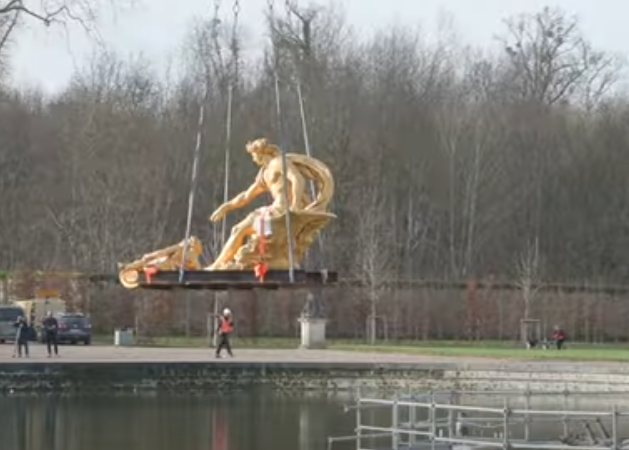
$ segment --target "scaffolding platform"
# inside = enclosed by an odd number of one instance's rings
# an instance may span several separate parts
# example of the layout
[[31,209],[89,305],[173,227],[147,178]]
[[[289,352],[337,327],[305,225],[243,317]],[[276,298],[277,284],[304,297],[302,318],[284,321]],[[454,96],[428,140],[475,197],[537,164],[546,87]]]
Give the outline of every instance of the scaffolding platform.
[[264,289],[274,290],[279,289],[299,289],[317,287],[323,287],[327,285],[335,285],[338,281],[338,273],[326,271],[312,272],[297,269],[293,273],[295,282],[290,282],[290,275],[288,270],[271,270],[266,273],[264,281],[258,280],[252,271],[185,271],[183,281],[180,283],[180,271],[161,271],[149,276],[143,272],[139,272],[138,289],[167,290],[183,289],[194,290],[215,290],[219,291],[230,290],[241,290]]
[[[626,429],[629,421],[629,411],[620,411],[617,406],[611,405],[606,410],[578,411],[566,409],[551,409],[531,408],[530,393],[520,392],[526,399],[525,405],[511,406],[512,400],[507,396],[498,399],[503,406],[481,406],[467,402],[469,398],[456,391],[399,396],[391,399],[365,398],[359,395],[354,403],[345,407],[345,412],[356,411],[356,421],[354,434],[328,438],[328,450],[333,450],[334,444],[342,442],[355,442],[355,450],[487,450],[491,449],[522,450],[629,450],[629,440],[620,436],[620,430]],[[540,423],[546,432],[540,434]],[[494,405],[497,395],[492,395]]]

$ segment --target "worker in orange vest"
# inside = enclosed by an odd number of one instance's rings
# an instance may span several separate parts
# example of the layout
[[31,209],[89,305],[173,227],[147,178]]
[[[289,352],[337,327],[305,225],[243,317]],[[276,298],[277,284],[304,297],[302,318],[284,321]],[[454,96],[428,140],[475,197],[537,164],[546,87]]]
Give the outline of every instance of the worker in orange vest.
[[233,332],[233,321],[231,312],[227,307],[219,318],[218,329],[219,341],[218,345],[216,349],[216,358],[221,358],[221,352],[224,347],[232,358],[234,356],[231,349],[230,340],[231,333]]

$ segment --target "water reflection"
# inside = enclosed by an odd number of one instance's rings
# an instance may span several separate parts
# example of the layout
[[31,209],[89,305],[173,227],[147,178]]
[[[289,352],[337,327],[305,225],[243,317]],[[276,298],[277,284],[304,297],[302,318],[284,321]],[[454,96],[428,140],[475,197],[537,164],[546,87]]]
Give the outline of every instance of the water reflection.
[[[315,396],[288,397],[260,391],[226,395],[181,395],[159,394],[146,395],[0,396],[0,450],[108,450],[117,449],[150,450],[262,450],[270,449],[305,450],[324,450],[327,446],[326,437],[352,434],[356,423],[355,411],[344,414],[342,404],[349,402],[350,398]],[[609,410],[612,403],[618,404],[622,410],[629,410],[629,397],[600,396],[537,397],[528,402],[529,407],[543,409]],[[553,423],[533,421],[531,432],[538,437],[556,439],[563,430],[556,418]],[[391,410],[379,408],[363,411],[363,422],[391,426]],[[464,403],[498,407],[504,405],[504,396],[489,394],[466,399]],[[510,397],[510,407],[524,407],[527,403],[526,397]],[[335,443],[334,450],[355,449],[354,442]],[[625,418],[618,424],[623,436],[627,436],[629,419]],[[426,413],[419,411],[414,417],[400,420],[427,420]],[[513,431],[520,433],[517,424]]]
[[115,448],[141,450],[253,450],[273,448],[313,450],[326,448],[326,437],[331,434],[345,433],[353,428],[353,416],[342,414],[341,400],[322,397],[306,398],[288,398],[260,392],[225,396],[198,395],[68,396],[20,396],[0,397],[0,448],[11,450],[110,450]]

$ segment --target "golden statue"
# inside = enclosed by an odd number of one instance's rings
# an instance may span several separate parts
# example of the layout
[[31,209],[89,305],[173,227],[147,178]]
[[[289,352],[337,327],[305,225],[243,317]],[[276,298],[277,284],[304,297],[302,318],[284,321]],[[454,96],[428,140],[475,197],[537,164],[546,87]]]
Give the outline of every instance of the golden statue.
[[[204,270],[214,271],[225,270],[255,270],[258,275],[258,268],[289,270],[289,238],[286,225],[286,215],[290,213],[294,268],[299,268],[305,254],[319,232],[336,216],[326,210],[334,194],[334,180],[328,167],[319,160],[300,154],[286,154],[286,176],[288,193],[284,191],[283,161],[280,150],[263,138],[248,143],[246,149],[260,169],[256,178],[250,187],[216,209],[209,219],[215,222],[220,221],[227,213],[244,207],[264,192],[269,192],[273,200],[270,205],[256,209],[232,228],[230,236],[216,260]],[[139,272],[145,272],[147,279],[157,271],[180,270],[185,240],[180,243],[148,254],[133,262],[126,264],[118,264],[121,284],[129,289],[139,286]],[[194,235],[187,243],[185,270],[201,270],[199,259],[202,252],[202,245]],[[316,198],[309,198],[308,180],[313,180],[317,190]]]
[[[334,180],[328,167],[320,161],[302,154],[286,154],[286,162],[287,196],[284,190],[283,163],[280,150],[262,138],[248,143],[246,149],[260,169],[256,178],[250,187],[216,209],[209,219],[215,222],[220,220],[229,212],[244,207],[264,192],[269,192],[273,200],[271,205],[259,208],[250,213],[246,218],[232,228],[231,234],[222,251],[208,270],[243,270],[252,269],[262,262],[270,269],[289,269],[289,244],[286,226],[286,214],[290,214],[293,245],[293,262],[295,267],[299,267],[307,249],[312,243],[317,233],[326,226],[335,215],[326,211],[334,192]],[[311,199],[307,191],[307,179],[314,181],[318,191],[316,198]],[[286,196],[290,204],[286,205]]]

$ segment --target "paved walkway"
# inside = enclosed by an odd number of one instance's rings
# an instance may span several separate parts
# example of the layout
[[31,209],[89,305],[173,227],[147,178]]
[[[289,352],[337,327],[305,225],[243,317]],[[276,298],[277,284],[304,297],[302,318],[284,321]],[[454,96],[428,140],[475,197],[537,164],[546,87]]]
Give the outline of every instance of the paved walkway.
[[[345,363],[349,365],[363,363],[383,365],[393,364],[412,365],[439,368],[482,370],[508,370],[574,372],[600,372],[629,373],[629,364],[616,362],[579,362],[548,360],[538,360],[498,359],[471,357],[449,357],[395,353],[341,351],[335,350],[311,350],[235,349],[235,359],[215,360],[212,348],[167,348],[64,345],[59,348],[61,357],[51,359],[57,362],[121,363],[126,362],[164,363],[171,362],[206,362],[221,363],[225,361],[260,363],[277,363],[281,364],[302,363],[340,364]],[[22,362],[43,363],[52,361],[46,355],[46,347],[40,344],[30,345],[30,357],[26,359],[12,358],[13,345],[0,345],[0,364]]]
[[[214,350],[210,348],[179,348],[131,347],[64,345],[59,347],[60,356],[58,361],[87,362],[192,362],[217,361],[214,357]],[[242,349],[234,348],[236,358],[227,360],[246,362],[266,362],[289,363],[303,362],[330,363],[420,363],[451,360],[455,362],[456,358],[438,358],[421,355],[399,354],[391,354],[328,350],[252,349]],[[46,347],[37,343],[30,346],[30,355],[29,359],[12,358],[13,345],[0,345],[0,362],[51,361],[46,356]]]

